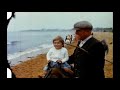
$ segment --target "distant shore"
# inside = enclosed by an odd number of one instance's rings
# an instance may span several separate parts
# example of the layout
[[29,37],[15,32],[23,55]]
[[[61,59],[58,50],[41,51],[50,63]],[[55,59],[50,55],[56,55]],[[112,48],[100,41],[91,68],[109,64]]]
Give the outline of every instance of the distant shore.
[[[38,75],[43,75],[43,68],[46,64],[47,62],[46,58],[46,54],[41,54],[39,55],[34,58],[28,59],[30,60],[24,60],[26,61],[22,62],[21,63],[16,65],[12,67],[12,69],[15,74],[17,78],[38,78]],[[107,41],[109,45],[109,51],[108,55],[106,55],[105,59],[111,61],[112,63],[113,59],[113,33],[109,32],[94,32],[94,36],[99,39],[101,39],[105,38]],[[113,78],[113,64],[110,63],[106,61],[105,63],[105,67],[104,69],[105,73],[105,77],[108,78]],[[65,47],[67,48],[69,55],[71,55],[74,51],[75,47],[70,46],[66,45]],[[76,45],[78,43],[74,41],[72,44],[72,45]]]

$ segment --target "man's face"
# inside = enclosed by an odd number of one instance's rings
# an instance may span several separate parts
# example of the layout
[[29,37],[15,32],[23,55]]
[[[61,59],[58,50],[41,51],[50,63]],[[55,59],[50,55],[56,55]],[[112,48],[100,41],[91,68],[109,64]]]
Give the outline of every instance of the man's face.
[[78,40],[83,40],[84,38],[85,31],[83,30],[75,30],[75,38]]

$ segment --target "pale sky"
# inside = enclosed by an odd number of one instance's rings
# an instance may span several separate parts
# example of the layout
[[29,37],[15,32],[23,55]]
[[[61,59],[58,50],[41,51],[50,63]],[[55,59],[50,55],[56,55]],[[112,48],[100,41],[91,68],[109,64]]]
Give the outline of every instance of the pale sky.
[[113,29],[113,12],[15,12],[16,17],[11,20],[8,27],[8,31],[12,31],[27,30],[33,29],[37,30],[42,29],[69,29],[73,28],[74,23],[78,22],[83,20],[91,22],[94,28],[98,27],[102,27],[104,28],[109,27],[107,28],[112,27]]

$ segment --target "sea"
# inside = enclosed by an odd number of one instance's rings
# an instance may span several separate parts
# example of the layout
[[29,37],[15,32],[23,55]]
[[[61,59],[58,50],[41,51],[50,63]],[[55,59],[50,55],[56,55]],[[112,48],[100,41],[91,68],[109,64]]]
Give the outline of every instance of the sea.
[[11,67],[12,66],[13,66],[22,62],[28,60],[37,56],[41,54],[44,54],[48,52],[48,51],[53,45],[52,41],[53,39],[54,38],[59,35],[63,37],[64,41],[65,39],[68,34],[73,35],[73,31],[71,30],[59,30],[55,29],[57,30],[29,30],[17,31],[7,32],[7,59]]

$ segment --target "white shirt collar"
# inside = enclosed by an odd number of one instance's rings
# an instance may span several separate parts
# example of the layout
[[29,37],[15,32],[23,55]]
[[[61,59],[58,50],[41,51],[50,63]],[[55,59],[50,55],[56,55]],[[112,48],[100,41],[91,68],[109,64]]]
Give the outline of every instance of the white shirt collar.
[[81,42],[79,46],[82,47],[84,43],[92,37],[92,35],[90,35],[90,36],[83,40],[83,42],[81,39]]

